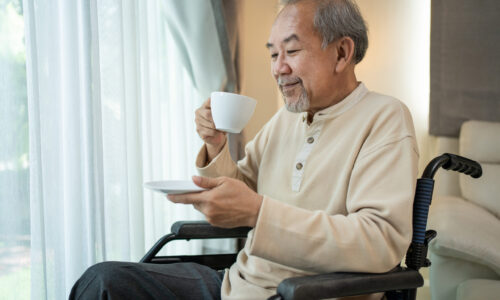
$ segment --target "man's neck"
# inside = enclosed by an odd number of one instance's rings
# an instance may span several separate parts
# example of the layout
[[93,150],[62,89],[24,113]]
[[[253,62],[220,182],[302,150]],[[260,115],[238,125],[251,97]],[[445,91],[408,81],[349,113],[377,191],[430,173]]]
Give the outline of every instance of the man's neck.
[[351,76],[342,82],[340,82],[336,85],[340,87],[340,88],[336,90],[332,98],[328,101],[327,105],[322,106],[314,108],[307,110],[308,115],[307,116],[307,120],[308,124],[312,123],[314,116],[317,112],[334,105],[340,102],[348,96],[359,86],[360,82],[358,82],[353,72]]

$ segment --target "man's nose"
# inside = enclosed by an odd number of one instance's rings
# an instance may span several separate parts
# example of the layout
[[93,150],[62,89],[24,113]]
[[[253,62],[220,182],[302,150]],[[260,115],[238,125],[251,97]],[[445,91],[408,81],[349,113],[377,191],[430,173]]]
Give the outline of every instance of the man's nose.
[[283,55],[279,55],[276,60],[273,64],[273,75],[276,77],[281,76],[279,75],[290,74],[291,72],[291,68],[290,66],[285,59]]

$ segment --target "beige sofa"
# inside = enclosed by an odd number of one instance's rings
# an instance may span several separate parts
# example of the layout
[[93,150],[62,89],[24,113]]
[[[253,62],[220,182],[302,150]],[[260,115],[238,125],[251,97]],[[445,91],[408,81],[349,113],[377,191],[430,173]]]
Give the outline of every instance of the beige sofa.
[[456,153],[480,162],[483,168],[483,176],[478,179],[452,172],[441,171],[436,179],[436,190],[429,217],[429,229],[435,229],[439,235],[430,243],[429,251],[432,264],[430,268],[430,278],[431,296],[433,300],[464,299],[500,299],[500,123],[469,121],[463,124],[459,139],[438,138],[437,147],[439,152],[445,152]]

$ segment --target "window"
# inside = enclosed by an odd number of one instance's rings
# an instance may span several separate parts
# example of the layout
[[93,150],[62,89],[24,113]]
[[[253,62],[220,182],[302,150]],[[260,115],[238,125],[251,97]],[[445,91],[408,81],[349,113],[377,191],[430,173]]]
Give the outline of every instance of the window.
[[[206,43],[217,38],[214,19],[207,27],[206,17],[213,17],[210,2],[204,2],[194,11],[190,5],[169,6],[163,1],[123,1],[109,0],[87,1],[50,1],[42,6],[35,0],[0,0],[0,299],[65,299],[73,284],[90,265],[105,260],[138,261],[160,236],[168,232],[172,223],[178,220],[203,218],[192,206],[173,205],[163,196],[143,189],[143,181],[173,179],[189,179],[195,172],[194,159],[202,144],[194,128],[194,113],[210,92],[220,88],[226,76],[219,44]],[[178,26],[176,34],[166,15],[174,9],[200,14],[182,21],[196,21],[195,26]],[[185,28],[194,30],[183,34],[192,37],[193,32],[205,38],[201,46],[189,44],[190,49],[203,49],[196,53],[186,52],[176,39]],[[169,250],[181,250],[185,253],[202,249],[200,242],[178,245]],[[196,63],[197,69],[189,68]]]
[[30,299],[30,225],[28,153],[29,149],[28,134],[28,120],[26,78],[26,62],[24,36],[24,26],[22,6],[22,0],[0,0],[0,163],[0,299]]

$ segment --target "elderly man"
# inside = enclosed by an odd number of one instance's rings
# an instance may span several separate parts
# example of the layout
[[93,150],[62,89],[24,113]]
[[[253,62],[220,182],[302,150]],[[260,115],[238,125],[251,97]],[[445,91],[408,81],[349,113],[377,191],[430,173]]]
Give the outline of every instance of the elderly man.
[[183,298],[264,299],[274,294],[278,284],[285,278],[332,271],[385,272],[396,266],[404,256],[411,239],[411,210],[417,172],[418,153],[411,116],[406,107],[396,99],[369,91],[355,76],[355,66],[362,60],[368,45],[366,27],[356,5],[350,0],[286,1],[273,26],[267,46],[271,57],[271,69],[282,93],[285,105],[246,146],[246,157],[237,163],[231,161],[224,133],[217,131],[212,121],[209,100],[195,113],[198,133],[205,142],[196,162],[202,177],[193,177],[195,183],[210,190],[199,193],[167,196],[174,203],[191,204],[203,213],[212,225],[223,227],[252,226],[245,246],[238,256],[237,262],[221,277],[216,271],[195,264],[178,264],[162,266],[125,263],[105,263],[91,267],[75,286],[71,295],[80,296],[86,288],[94,298],[104,294],[122,297],[172,297]]

